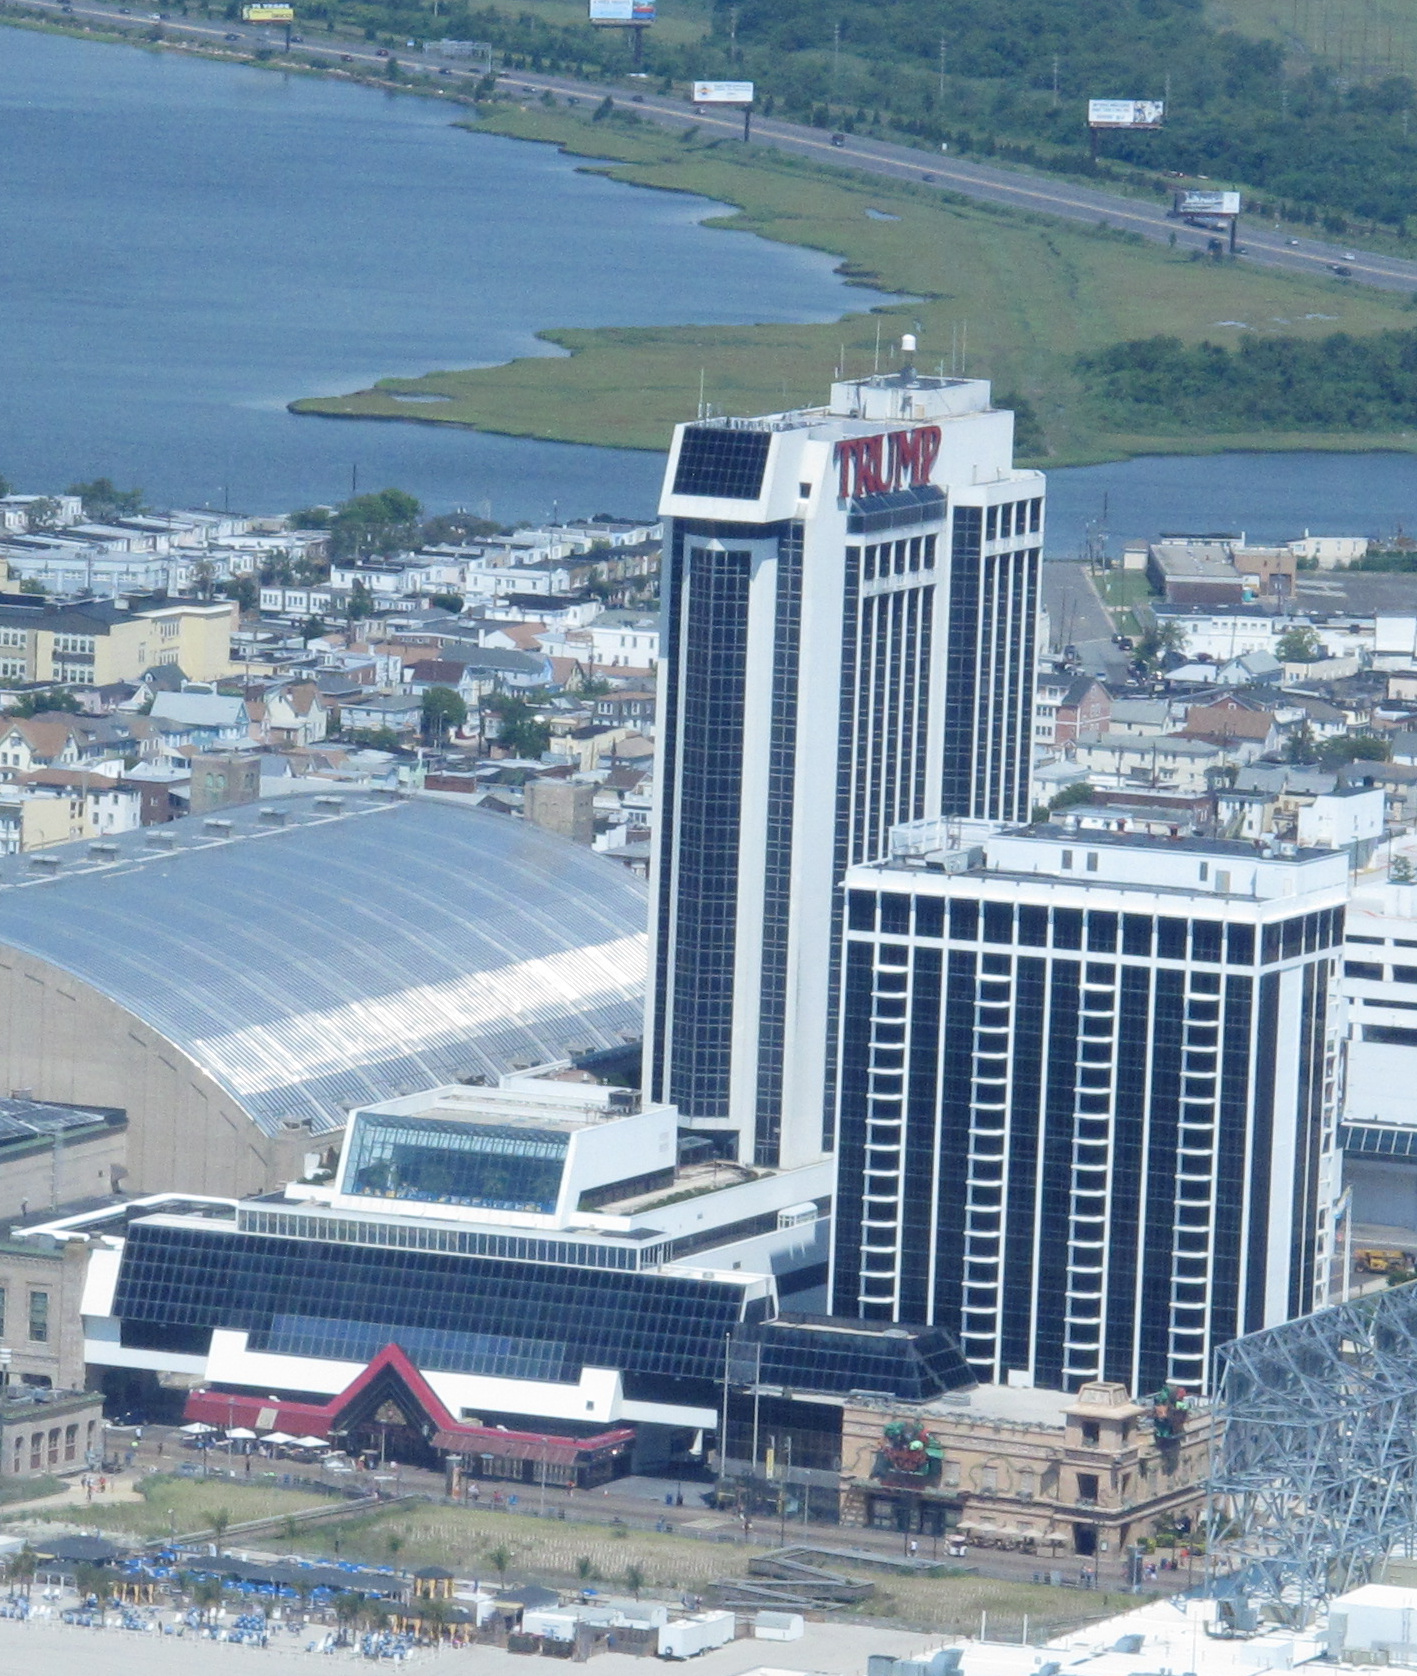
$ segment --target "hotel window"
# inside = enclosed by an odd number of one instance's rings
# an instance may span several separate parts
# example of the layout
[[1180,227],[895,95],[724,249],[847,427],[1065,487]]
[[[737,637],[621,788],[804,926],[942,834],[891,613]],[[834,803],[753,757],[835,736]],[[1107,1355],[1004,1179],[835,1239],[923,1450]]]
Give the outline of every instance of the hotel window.
[[77,1423],[71,1423],[65,1428],[64,1447],[64,1458],[66,1462],[73,1461],[77,1458],[77,1447],[78,1427]]
[[34,1290],[29,1293],[29,1310],[28,1333],[29,1341],[37,1343],[47,1343],[49,1339],[49,1293],[45,1290]]

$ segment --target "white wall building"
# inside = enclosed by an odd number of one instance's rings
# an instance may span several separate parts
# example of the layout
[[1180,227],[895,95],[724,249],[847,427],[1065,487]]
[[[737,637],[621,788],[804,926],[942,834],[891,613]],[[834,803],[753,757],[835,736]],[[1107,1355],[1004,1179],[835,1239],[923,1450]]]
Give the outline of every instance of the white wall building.
[[689,1126],[732,1133],[741,1158],[793,1166],[821,1156],[831,1145],[835,970],[839,951],[840,881],[848,864],[885,854],[892,825],[940,813],[1009,820],[1027,816],[1044,486],[1042,474],[1013,470],[1013,414],[992,408],[987,382],[919,377],[910,371],[834,385],[827,406],[749,419],[702,421],[677,428],[660,508],[666,520],[660,677],[655,882],[651,911],[652,972],[646,1034],[646,1091],[678,1105]]

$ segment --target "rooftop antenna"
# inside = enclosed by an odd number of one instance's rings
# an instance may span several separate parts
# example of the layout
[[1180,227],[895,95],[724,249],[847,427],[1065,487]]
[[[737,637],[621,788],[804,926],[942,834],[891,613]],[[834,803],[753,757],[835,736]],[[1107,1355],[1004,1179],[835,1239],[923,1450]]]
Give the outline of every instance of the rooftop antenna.
[[962,322],[961,329],[960,370],[961,376],[967,376],[967,319]]

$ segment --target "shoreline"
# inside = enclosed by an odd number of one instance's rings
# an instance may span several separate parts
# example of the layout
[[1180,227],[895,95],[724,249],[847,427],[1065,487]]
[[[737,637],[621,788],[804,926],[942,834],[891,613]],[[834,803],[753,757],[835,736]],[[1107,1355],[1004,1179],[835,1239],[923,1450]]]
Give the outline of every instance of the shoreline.
[[[696,144],[621,107],[594,135],[585,117],[504,97],[481,105],[468,92],[329,65],[228,50],[215,43],[82,26],[40,15],[3,12],[0,24],[99,43],[126,45],[431,99],[463,108],[451,126],[556,147],[581,170],[652,190],[713,198],[731,208],[702,222],[831,255],[845,287],[873,287],[896,298],[824,323],[721,327],[539,329],[534,336],[565,351],[561,356],[519,356],[491,366],[381,379],[364,391],[296,397],[283,405],[297,417],[368,419],[471,431],[523,440],[661,454],[671,426],[691,412],[695,367],[715,362],[711,397],[724,412],[766,411],[820,397],[821,369],[835,359],[833,339],[849,339],[853,358],[870,353],[860,328],[874,332],[908,309],[935,316],[926,343],[946,343],[952,273],[930,273],[928,285],[846,248],[831,234],[840,206],[818,217],[790,214],[771,199],[784,180],[821,198],[888,201],[916,221],[931,211],[941,220],[989,223],[998,243],[1042,240],[1065,269],[1076,267],[1076,247],[1110,247],[1174,272],[1184,265],[1149,247],[1139,252],[1128,235],[1078,227],[1060,218],[921,193],[920,189],[766,151],[738,157],[714,139]],[[1019,455],[1020,464],[1059,470],[1135,459],[1243,454],[1417,453],[1417,433],[1266,432],[1141,436],[1102,431],[1082,408],[1080,386],[1068,374],[1067,349],[1047,350],[1049,321],[997,292],[1003,278],[989,274],[1001,312],[1018,315],[980,353],[999,395],[1056,404],[1044,418],[1052,446],[1043,455]],[[1236,267],[1233,274],[1256,292],[1294,287],[1353,313],[1397,312],[1386,294],[1334,293],[1331,283]],[[412,412],[392,406],[397,395],[440,395],[457,413]],[[654,177],[673,170],[712,178],[686,182]],[[1194,269],[1193,291],[1222,276]],[[751,173],[756,191],[734,192]],[[1231,304],[1215,302],[1212,313],[1237,312]],[[972,346],[977,326],[965,303]]]

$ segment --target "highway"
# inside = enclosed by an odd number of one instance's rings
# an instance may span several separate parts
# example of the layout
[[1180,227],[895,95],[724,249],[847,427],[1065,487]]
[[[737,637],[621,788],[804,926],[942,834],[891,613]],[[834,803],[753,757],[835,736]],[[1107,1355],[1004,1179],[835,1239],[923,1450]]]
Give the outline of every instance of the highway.
[[[837,148],[826,131],[754,115],[751,144],[899,181],[929,185],[976,200],[1094,225],[1101,221],[1164,245],[1174,236],[1179,248],[1205,250],[1213,234],[1169,219],[1164,206],[1063,180],[851,135]],[[1243,260],[1250,264],[1323,277],[1337,264],[1350,270],[1349,282],[1391,291],[1417,292],[1417,262],[1312,239],[1296,239],[1242,219]],[[498,76],[501,91],[539,96],[545,92],[586,103],[608,93],[643,117],[680,130],[689,126],[735,138],[742,135],[742,113],[731,109],[695,109],[680,98],[590,84],[559,76],[503,71]],[[280,27],[161,18],[166,36],[250,53],[282,33]],[[141,9],[61,0],[27,0],[22,10],[136,29],[159,21],[158,14]],[[299,52],[338,65],[343,62],[376,69],[388,59],[366,43],[327,36],[301,42]],[[408,69],[459,77],[449,86],[465,85],[466,70],[455,61],[405,49],[394,54]]]

